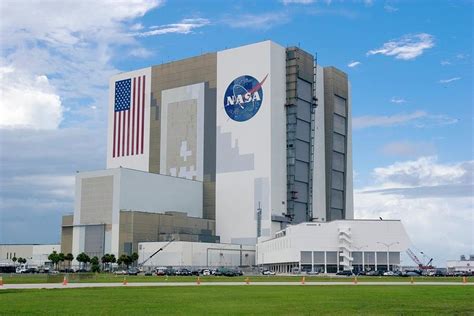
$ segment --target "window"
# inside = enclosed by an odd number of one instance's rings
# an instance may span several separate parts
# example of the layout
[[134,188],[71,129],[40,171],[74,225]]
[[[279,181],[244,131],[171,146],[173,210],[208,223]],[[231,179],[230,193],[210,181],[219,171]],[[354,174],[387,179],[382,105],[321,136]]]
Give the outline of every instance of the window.
[[301,251],[301,263],[304,264],[311,264],[312,262],[312,252],[310,251]]
[[297,121],[296,132],[296,137],[301,140],[308,142],[310,141],[310,123],[300,120]]
[[353,264],[362,264],[362,252],[358,251],[359,252],[352,252],[351,255],[353,259]]
[[322,251],[316,251],[314,252],[313,253],[314,259],[314,263],[317,264],[324,264],[325,258],[324,252]]
[[343,210],[341,209],[331,208],[331,220],[338,220],[343,219]]
[[345,170],[344,165],[345,167],[344,158],[345,158],[344,155],[336,152],[333,152],[332,167],[333,170],[344,172]]
[[309,162],[310,157],[310,153],[309,151],[310,147],[308,143],[298,140],[296,140],[295,143],[296,155],[296,159],[307,162]]
[[332,170],[332,187],[333,189],[342,190],[344,189],[344,173],[337,171]]
[[346,119],[343,117],[337,114],[334,114],[333,117],[333,130],[338,133],[344,135],[346,135]]
[[341,153],[345,153],[345,136],[341,135],[337,133],[333,133],[333,150],[334,150]]
[[346,100],[343,98],[336,95],[335,94],[334,105],[334,112],[342,116],[347,117],[346,114]]
[[332,189],[331,192],[331,207],[334,208],[339,209],[343,209],[343,191]]
[[327,264],[336,264],[337,262],[337,252],[326,252],[326,258]]
[[302,99],[308,102],[311,102],[312,100],[312,84],[308,82],[298,78],[297,81],[297,88],[298,98]]

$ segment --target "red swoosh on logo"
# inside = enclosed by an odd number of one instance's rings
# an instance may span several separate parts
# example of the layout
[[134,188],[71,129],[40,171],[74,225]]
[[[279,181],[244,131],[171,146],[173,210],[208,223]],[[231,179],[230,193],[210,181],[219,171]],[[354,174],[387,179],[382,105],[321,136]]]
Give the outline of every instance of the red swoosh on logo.
[[260,83],[259,83],[251,90],[247,92],[251,94],[252,94],[256,91],[259,90],[267,78],[268,76],[268,74],[267,74]]

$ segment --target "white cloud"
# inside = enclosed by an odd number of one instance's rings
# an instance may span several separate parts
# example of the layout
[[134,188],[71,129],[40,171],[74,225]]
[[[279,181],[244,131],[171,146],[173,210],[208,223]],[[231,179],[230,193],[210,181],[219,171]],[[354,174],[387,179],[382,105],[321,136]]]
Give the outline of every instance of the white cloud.
[[442,114],[429,114],[423,111],[416,111],[412,113],[406,113],[382,116],[364,116],[354,117],[353,122],[353,128],[358,129],[374,127],[388,127],[404,125],[408,124],[415,127],[420,128],[456,124],[458,120]]
[[132,56],[140,58],[147,58],[153,55],[153,53],[149,50],[145,48],[139,47],[131,50],[129,54]]
[[451,65],[451,62],[446,60],[442,60],[440,63],[442,66]]
[[388,56],[395,56],[396,59],[409,60],[413,59],[423,54],[424,51],[430,48],[434,47],[434,38],[431,34],[421,33],[419,34],[413,34],[405,35],[398,39],[392,40],[384,44],[381,48],[368,51],[367,56],[373,55],[380,54]]
[[399,162],[393,164],[386,167],[374,168],[373,173],[376,182],[386,188],[413,187],[420,186],[431,186],[451,184],[467,184],[471,183],[473,179],[466,178],[466,176],[472,176],[474,161],[450,164],[441,164],[437,162],[437,156],[429,156],[425,157],[421,157],[416,160]]
[[389,4],[385,4],[384,6],[384,10],[387,12],[392,13],[399,11],[399,9],[395,7],[394,6]]
[[374,2],[374,0],[363,0],[363,3],[367,6],[372,6]]
[[304,4],[304,5],[313,3],[316,1],[314,0],[281,0],[280,2],[284,4],[284,5],[295,4]]
[[[0,38],[4,54],[0,60],[0,68],[14,69],[16,78],[9,77],[2,83],[9,86],[4,90],[8,98],[2,106],[2,119],[6,120],[4,113],[8,111],[8,128],[57,128],[62,116],[66,116],[70,113],[81,113],[81,107],[91,107],[83,101],[93,103],[106,92],[109,77],[119,71],[110,64],[118,46],[128,46],[139,49],[139,44],[127,34],[129,27],[138,28],[137,24],[129,26],[135,18],[142,16],[148,11],[159,6],[162,1],[92,1],[88,0],[72,2],[56,1],[6,1],[2,2],[2,18],[0,22]],[[11,107],[12,102],[19,106]],[[100,106],[103,113],[106,107]],[[29,115],[34,116],[33,122]]]
[[7,128],[18,127],[38,129],[57,129],[62,119],[62,109],[60,97],[56,94],[55,90],[50,84],[47,76],[31,76],[27,73],[22,73],[11,67],[0,68],[0,106],[0,128]]
[[382,147],[381,152],[386,155],[392,156],[407,157],[416,157],[426,155],[431,155],[435,153],[436,149],[433,143],[427,142],[400,141],[395,142],[391,142],[386,144]]
[[163,25],[157,26],[151,26],[150,30],[133,34],[140,37],[145,37],[158,35],[162,35],[172,33],[187,34],[192,33],[194,29],[200,28],[210,24],[210,22],[208,19],[200,18],[194,18],[192,19],[184,19],[177,23]]
[[439,80],[439,83],[448,83],[459,80],[462,78],[460,77],[454,77],[452,78]]
[[347,66],[351,68],[355,67],[361,64],[361,62],[357,61],[351,61]]
[[290,17],[285,13],[277,12],[268,12],[270,13],[254,14],[245,14],[238,17],[234,16],[230,19],[225,19],[225,23],[234,28],[245,28],[266,30],[278,25],[284,24],[288,22]]
[[388,116],[362,116],[353,118],[353,128],[356,129],[372,127],[382,127],[393,126],[403,124],[413,120],[418,119],[427,115],[426,112],[421,111],[417,111],[412,113],[406,114],[399,114]]
[[[473,204],[473,179],[474,161],[468,161],[449,164],[438,163],[436,157],[423,157],[416,160],[398,162],[385,167],[375,168],[373,174],[374,180],[371,186],[356,190],[354,196],[355,202],[355,213],[357,218],[376,218],[380,216],[385,219],[401,219],[415,247],[421,249],[435,259],[435,263],[441,266],[445,266],[445,260],[456,258],[461,254],[468,254],[473,252],[473,229],[474,223],[472,214]],[[413,265],[408,260],[404,265]]]
[[402,98],[398,97],[395,97],[395,96],[391,98],[390,102],[398,104],[406,103],[406,100]]

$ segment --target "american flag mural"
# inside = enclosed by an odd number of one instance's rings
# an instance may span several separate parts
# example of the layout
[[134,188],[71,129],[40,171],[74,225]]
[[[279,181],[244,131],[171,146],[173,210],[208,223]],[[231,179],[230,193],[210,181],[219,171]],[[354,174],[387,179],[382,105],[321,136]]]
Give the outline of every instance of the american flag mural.
[[135,155],[140,155],[144,153],[144,142],[145,88],[145,82],[146,78],[144,75],[122,80],[116,81],[115,86],[114,117],[113,122],[113,136],[112,157],[119,157]]

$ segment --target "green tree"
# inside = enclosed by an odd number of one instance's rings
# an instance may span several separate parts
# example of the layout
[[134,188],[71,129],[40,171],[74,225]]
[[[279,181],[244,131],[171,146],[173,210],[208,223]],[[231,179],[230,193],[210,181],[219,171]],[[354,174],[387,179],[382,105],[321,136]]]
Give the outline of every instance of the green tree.
[[70,253],[69,253],[65,256],[65,260],[69,261],[68,262],[68,266],[70,270],[71,268],[71,264],[74,259],[74,256]]
[[99,259],[97,256],[95,256],[90,259],[90,261],[92,266],[91,267],[91,271],[94,272],[100,272]]
[[101,259],[102,265],[102,270],[106,270],[105,269],[108,263],[110,263],[110,261],[111,259],[109,254],[104,254]]
[[60,260],[59,254],[55,251],[54,251],[48,256],[48,260],[49,260],[53,263],[53,267],[55,266],[57,270],[57,266]]
[[15,255],[12,259],[12,260],[14,264],[15,266],[18,258],[16,256]]
[[139,257],[138,253],[134,252],[134,254],[133,252],[130,258],[131,258],[131,263],[135,263],[136,264],[139,258]]
[[78,255],[77,255],[76,259],[81,265],[82,263],[82,268],[85,269],[88,262],[90,262],[90,257],[85,253],[83,252]]
[[117,263],[120,265],[126,265],[127,270],[132,262],[133,262],[131,256],[125,255],[127,254],[123,254],[118,258]]
[[96,256],[95,256],[90,259],[90,263],[93,265],[98,265],[99,263],[99,258]]
[[63,264],[65,260],[65,256],[64,253],[60,253],[58,254],[59,258],[59,261],[63,269],[64,265]]

